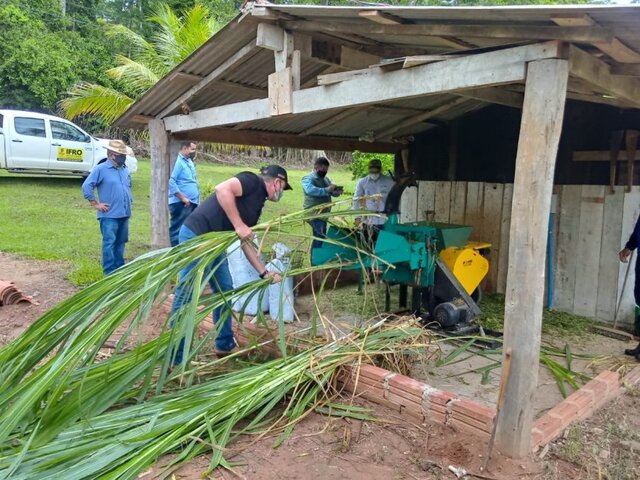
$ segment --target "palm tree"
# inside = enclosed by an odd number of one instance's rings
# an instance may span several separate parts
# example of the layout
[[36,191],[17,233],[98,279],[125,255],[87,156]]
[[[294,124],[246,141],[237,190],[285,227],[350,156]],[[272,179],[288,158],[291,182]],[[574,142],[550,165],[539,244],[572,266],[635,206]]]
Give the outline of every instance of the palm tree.
[[218,22],[209,9],[201,4],[196,4],[190,9],[185,11],[181,17],[166,4],[160,4],[148,20],[156,24],[158,28],[149,41],[123,25],[112,25],[105,27],[107,35],[123,39],[130,46],[131,56],[117,55],[115,59],[116,66],[106,71],[106,76],[113,80],[114,88],[82,81],[74,86],[67,92],[68,97],[60,101],[59,105],[64,116],[69,119],[86,114],[93,115],[110,124],[117,118],[146,91],[211,37],[219,28]]

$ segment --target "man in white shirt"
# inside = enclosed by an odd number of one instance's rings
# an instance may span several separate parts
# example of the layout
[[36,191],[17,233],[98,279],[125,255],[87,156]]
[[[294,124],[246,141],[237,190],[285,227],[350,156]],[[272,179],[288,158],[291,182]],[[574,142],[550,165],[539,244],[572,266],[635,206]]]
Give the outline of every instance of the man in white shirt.
[[383,215],[385,203],[389,192],[394,184],[394,180],[390,176],[381,174],[382,166],[382,162],[378,159],[373,159],[369,162],[368,169],[368,175],[360,179],[357,184],[353,205],[354,210],[366,210],[379,215],[363,215],[355,219],[357,226],[363,225],[365,235],[368,240],[373,241],[377,238],[378,231],[386,219]]

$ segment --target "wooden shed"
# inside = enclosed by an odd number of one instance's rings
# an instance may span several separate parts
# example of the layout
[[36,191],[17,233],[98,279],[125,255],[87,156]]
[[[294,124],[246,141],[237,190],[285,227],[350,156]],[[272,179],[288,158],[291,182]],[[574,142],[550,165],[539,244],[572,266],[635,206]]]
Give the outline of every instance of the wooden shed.
[[[149,127],[152,145],[152,244],[160,246],[168,243],[167,182],[179,139],[242,144],[397,153],[396,170],[415,170],[422,181],[402,199],[405,218],[432,218],[472,225],[478,237],[493,242],[491,274],[486,287],[505,294],[505,346],[513,348],[513,371],[496,443],[504,453],[518,457],[530,452],[532,416],[531,401],[537,382],[541,319],[548,263],[554,283],[551,299],[558,308],[610,320],[621,293],[624,272],[615,259],[640,210],[640,191],[634,166],[640,119],[640,6],[422,7],[342,7],[276,5],[247,3],[243,12],[150,90],[116,122],[122,127]],[[554,246],[550,260],[546,258],[549,226]],[[622,304],[634,304],[630,289]],[[621,315],[629,322],[631,312],[627,309]]]

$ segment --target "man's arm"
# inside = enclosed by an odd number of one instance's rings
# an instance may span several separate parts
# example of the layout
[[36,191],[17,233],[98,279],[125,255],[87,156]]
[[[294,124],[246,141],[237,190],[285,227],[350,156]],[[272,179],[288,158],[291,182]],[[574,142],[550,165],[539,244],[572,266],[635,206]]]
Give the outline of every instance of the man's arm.
[[95,188],[100,182],[100,173],[99,169],[95,168],[84,181],[82,187],[83,197],[89,201],[90,205],[100,211],[105,212],[109,209],[109,204],[103,203],[98,202],[95,197],[94,192]]
[[[216,187],[216,195],[220,204],[233,226],[238,236],[241,240],[241,247],[248,261],[257,272],[261,274],[267,270],[261,259],[252,241],[253,235],[251,228],[246,225],[242,219],[239,213],[236,202],[236,198],[242,196],[243,192],[242,185],[238,178],[234,177],[223,182]],[[277,272],[268,272],[264,278],[271,278],[274,283],[280,282],[281,278]]]
[[310,177],[307,176],[302,178],[302,185],[304,193],[310,196],[315,197],[325,197],[330,195],[334,188],[333,184],[328,187],[318,187],[314,186]]

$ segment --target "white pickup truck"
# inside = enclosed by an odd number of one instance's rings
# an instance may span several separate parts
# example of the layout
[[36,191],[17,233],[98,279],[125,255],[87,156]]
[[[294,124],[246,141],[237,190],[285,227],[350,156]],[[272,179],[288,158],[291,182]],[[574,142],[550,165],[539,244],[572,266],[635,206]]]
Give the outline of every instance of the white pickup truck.
[[[106,147],[110,140],[93,137],[74,124],[62,118],[33,112],[0,109],[0,168],[15,173],[23,173],[57,175],[76,175],[87,176],[94,166],[107,156]],[[137,172],[137,160],[132,152],[127,157],[126,164],[131,174]]]

